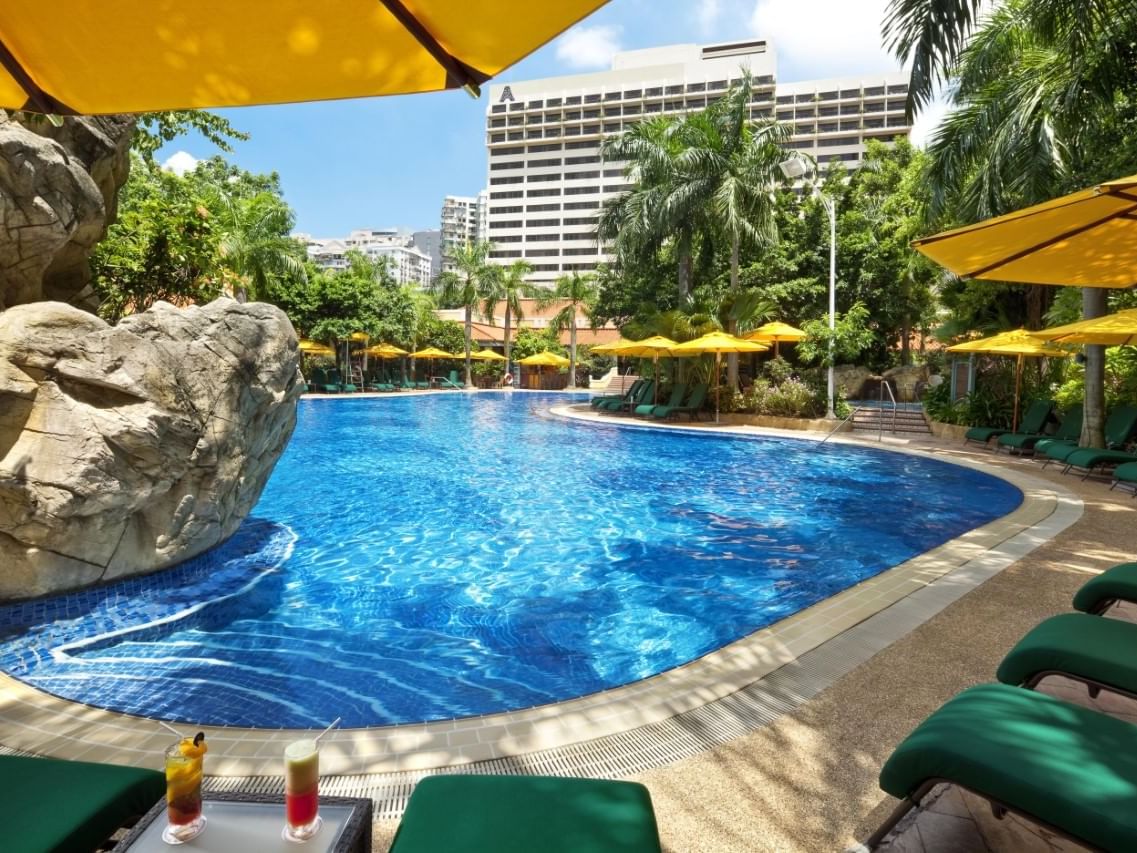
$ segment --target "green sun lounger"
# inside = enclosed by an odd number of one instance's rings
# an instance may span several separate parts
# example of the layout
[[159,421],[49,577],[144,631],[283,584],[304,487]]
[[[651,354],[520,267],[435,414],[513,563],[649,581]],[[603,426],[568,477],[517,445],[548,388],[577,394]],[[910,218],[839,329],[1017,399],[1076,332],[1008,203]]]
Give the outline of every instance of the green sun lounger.
[[640,386],[636,393],[627,398],[602,403],[597,407],[599,411],[612,412],[632,411],[635,407],[644,403],[649,399],[654,389],[654,380],[648,379]]
[[617,401],[628,401],[637,393],[640,386],[647,380],[643,379],[636,379],[630,387],[622,394],[615,394],[601,395],[594,397],[590,400],[590,407],[595,409],[603,403]]
[[1118,465],[1113,471],[1113,481],[1111,485],[1111,491],[1119,486],[1123,486],[1130,489],[1133,495],[1137,497],[1137,462],[1128,462]]
[[881,789],[904,801],[865,844],[873,850],[902,817],[939,782],[949,782],[990,800],[999,814],[1008,809],[1089,846],[1112,851],[1137,850],[1137,749],[1137,726],[1040,693],[998,683],[969,688],[949,701],[916,728],[895,750],[880,772]]
[[1072,407],[1063,419],[1055,433],[1050,436],[1027,433],[1009,433],[998,436],[995,446],[996,452],[1005,447],[1012,454],[1017,453],[1021,454],[1034,453],[1035,447],[1041,442],[1077,443],[1081,434],[1083,418],[1083,406],[1079,404]]
[[1074,469],[1083,471],[1083,480],[1099,470],[1110,470],[1122,464],[1133,462],[1137,462],[1137,454],[1117,450],[1086,448],[1079,448],[1065,457],[1065,464],[1062,473],[1067,473]]
[[[1023,416],[1020,426],[1023,434],[1032,434],[1041,436],[1043,430],[1051,416],[1054,406],[1054,402],[1049,400],[1039,400],[1032,403]],[[974,442],[986,445],[992,438],[1005,434],[1013,433],[1011,429],[984,427],[975,427],[969,428],[965,434],[965,443]]]
[[[1126,405],[1119,407],[1109,414],[1103,427],[1107,450],[1119,450],[1137,433],[1137,406]],[[1079,450],[1092,450],[1092,448],[1083,448],[1076,444],[1048,444],[1044,446],[1040,443],[1036,449],[1046,457],[1045,467],[1052,462],[1067,462],[1070,456]]]
[[659,853],[661,847],[649,791],[640,783],[572,778],[518,776],[440,775],[424,778],[414,790],[391,847],[391,853],[549,853]]
[[1074,596],[1073,605],[1076,610],[1091,614],[1101,614],[1118,601],[1137,602],[1137,562],[1129,562],[1116,565],[1092,578],[1082,586]]
[[1137,698],[1137,656],[1132,652],[1137,645],[1137,624],[1083,613],[1066,613],[1045,620],[1033,629],[1016,644],[1000,664],[996,676],[1004,684],[1032,688],[1049,675],[1063,675],[1086,684],[1094,697],[1102,688]]
[[699,383],[692,389],[688,398],[684,405],[678,406],[659,405],[653,408],[650,414],[654,418],[665,419],[686,413],[691,420],[696,419],[706,399],[708,388],[707,383]]
[[5,792],[4,850],[13,853],[62,853],[94,850],[107,841],[116,830],[144,814],[165,795],[165,775],[153,770],[115,765],[7,755],[0,757],[0,784]]
[[[671,388],[671,393],[666,406],[672,407],[676,407],[680,405],[687,392],[687,386],[683,383],[677,383]],[[638,416],[649,416],[657,406],[657,404],[650,402],[646,402],[635,407],[634,414]]]

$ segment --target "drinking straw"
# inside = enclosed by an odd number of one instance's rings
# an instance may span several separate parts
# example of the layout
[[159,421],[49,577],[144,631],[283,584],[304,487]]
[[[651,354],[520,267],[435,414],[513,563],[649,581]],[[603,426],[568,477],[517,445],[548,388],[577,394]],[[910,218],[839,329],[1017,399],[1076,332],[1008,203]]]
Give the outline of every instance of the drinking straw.
[[169,731],[177,736],[179,740],[183,740],[187,738],[171,726],[164,722],[165,721],[157,720],[158,724],[165,728]]
[[318,745],[321,738],[325,735],[340,723],[342,718],[338,717],[314,739],[316,744]]

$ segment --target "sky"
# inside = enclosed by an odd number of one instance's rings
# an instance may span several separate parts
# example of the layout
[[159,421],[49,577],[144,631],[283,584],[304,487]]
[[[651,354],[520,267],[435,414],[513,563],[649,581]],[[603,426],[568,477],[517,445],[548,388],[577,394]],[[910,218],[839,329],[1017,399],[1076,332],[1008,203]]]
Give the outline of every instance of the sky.
[[[345,236],[351,229],[372,227],[437,228],[444,195],[474,195],[487,184],[487,167],[484,128],[489,82],[479,100],[459,91],[381,98],[221,110],[236,128],[250,134],[249,141],[238,143],[228,159],[250,172],[279,172],[286,199],[296,212],[296,230],[320,237]],[[682,43],[709,43],[757,36],[772,41],[778,57],[779,82],[897,70],[898,65],[881,46],[880,25],[888,0],[613,0],[608,5],[497,77],[497,83],[608,69],[612,55],[617,51]],[[158,156],[172,168],[182,168],[217,152],[200,137],[184,136],[163,147]],[[919,118],[912,136],[918,143],[943,112],[940,106]]]

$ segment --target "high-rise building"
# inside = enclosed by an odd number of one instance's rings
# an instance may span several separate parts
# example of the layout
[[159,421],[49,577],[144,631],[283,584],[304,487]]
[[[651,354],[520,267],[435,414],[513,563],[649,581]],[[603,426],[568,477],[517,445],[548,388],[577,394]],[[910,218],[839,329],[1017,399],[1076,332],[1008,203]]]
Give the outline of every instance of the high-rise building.
[[477,197],[445,196],[441,213],[441,263],[443,271],[451,271],[454,267],[447,257],[455,250],[469,243],[474,243],[481,239],[486,239],[486,226],[488,214],[489,193],[484,189]]
[[493,260],[504,264],[523,257],[533,265],[532,281],[549,283],[567,270],[591,270],[611,256],[594,240],[596,217],[604,201],[629,188],[621,162],[602,162],[599,146],[604,137],[622,132],[645,117],[701,110],[720,98],[740,76],[740,68],[749,67],[752,77],[751,118],[773,118],[793,124],[794,135],[785,147],[814,155],[823,168],[835,160],[854,166],[862,156],[868,139],[892,140],[911,131],[904,112],[908,76],[900,72],[788,83],[777,82],[775,52],[767,41],[755,40],[704,46],[688,44],[617,53],[609,71],[491,85],[486,127],[489,182],[486,238],[494,243]]
[[431,275],[432,279],[440,273],[442,268],[441,239],[441,232],[437,229],[417,231],[412,234],[412,246],[427,255],[431,258]]

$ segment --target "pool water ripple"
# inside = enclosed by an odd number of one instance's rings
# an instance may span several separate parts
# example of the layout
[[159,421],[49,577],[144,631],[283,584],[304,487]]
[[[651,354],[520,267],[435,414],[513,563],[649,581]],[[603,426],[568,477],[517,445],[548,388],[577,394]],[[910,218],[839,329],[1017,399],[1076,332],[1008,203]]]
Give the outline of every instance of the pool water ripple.
[[88,591],[0,608],[0,669],[40,689],[93,705],[175,721],[242,726],[311,727],[341,716],[348,726],[420,722],[512,710],[573,698],[647,677],[703,655],[1017,508],[1023,495],[1003,480],[935,460],[808,440],[762,439],[598,427],[537,416],[557,398],[504,393],[301,402],[297,432],[250,519],[229,542],[174,569]]

